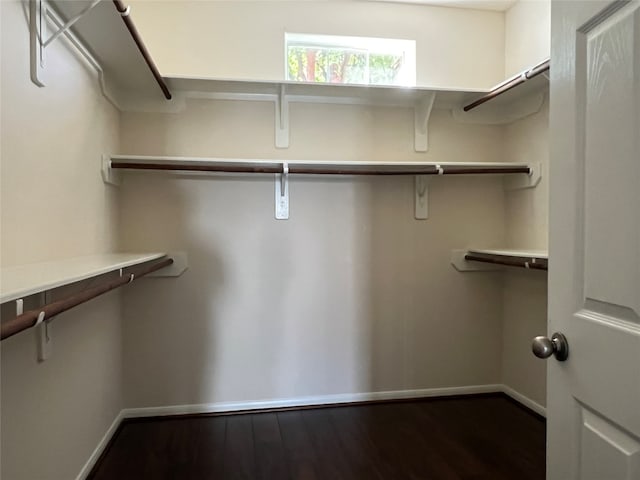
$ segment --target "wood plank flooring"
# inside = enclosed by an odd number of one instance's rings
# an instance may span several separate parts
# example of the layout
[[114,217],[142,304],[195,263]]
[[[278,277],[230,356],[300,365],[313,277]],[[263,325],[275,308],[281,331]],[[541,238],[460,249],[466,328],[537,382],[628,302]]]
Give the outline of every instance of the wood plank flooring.
[[345,406],[234,415],[181,417],[129,420],[122,424],[107,450],[88,478],[95,480],[152,479],[193,480],[213,479],[286,480],[377,480],[385,479],[470,480],[545,480],[545,421],[500,394],[486,396]]

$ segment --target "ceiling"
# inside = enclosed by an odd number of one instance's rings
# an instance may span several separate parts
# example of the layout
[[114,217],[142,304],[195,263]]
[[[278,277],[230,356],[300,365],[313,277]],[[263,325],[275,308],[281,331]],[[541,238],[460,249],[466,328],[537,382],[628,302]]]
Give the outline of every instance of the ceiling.
[[506,11],[518,0],[373,0],[394,3],[408,3],[428,5],[442,6],[475,9],[501,11]]

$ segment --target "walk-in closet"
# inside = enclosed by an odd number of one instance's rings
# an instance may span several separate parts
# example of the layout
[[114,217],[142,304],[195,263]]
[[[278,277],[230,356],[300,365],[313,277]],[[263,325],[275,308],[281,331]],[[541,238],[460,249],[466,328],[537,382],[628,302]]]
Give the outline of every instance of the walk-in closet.
[[1,2],[1,365],[1,476],[3,480],[136,479],[353,479],[640,480],[640,321],[640,226],[637,181],[640,177],[640,2],[570,2],[563,0],[387,0],[298,1],[7,0]]

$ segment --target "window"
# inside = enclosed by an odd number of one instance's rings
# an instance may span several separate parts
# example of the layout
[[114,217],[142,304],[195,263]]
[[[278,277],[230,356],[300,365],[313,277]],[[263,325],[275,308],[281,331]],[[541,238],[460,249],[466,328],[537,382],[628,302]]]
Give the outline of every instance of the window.
[[416,86],[416,49],[414,40],[406,40],[360,37],[303,34],[285,33],[286,64],[286,80],[302,82]]

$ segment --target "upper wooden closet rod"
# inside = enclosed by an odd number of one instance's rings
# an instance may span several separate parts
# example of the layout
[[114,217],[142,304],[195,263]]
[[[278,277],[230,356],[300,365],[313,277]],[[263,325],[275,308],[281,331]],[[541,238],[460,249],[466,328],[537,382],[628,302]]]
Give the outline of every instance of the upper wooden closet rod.
[[549,70],[550,66],[550,60],[545,60],[539,64],[497,86],[485,95],[467,105],[463,109],[465,112],[477,107],[502,94]]
[[129,7],[125,6],[121,0],[113,0],[114,5],[118,11],[144,59],[151,71],[162,91],[166,99],[171,100],[172,96],[164,80],[160,74],[143,41],[135,25],[129,15]]
[[129,272],[116,280],[104,283],[98,286],[90,288],[81,292],[32,310],[26,312],[8,321],[2,322],[0,329],[0,340],[10,337],[22,331],[34,326],[41,321],[48,320],[57,315],[107,292],[131,282],[141,277],[170,265],[174,262],[172,258],[167,258],[139,269],[133,272]]

